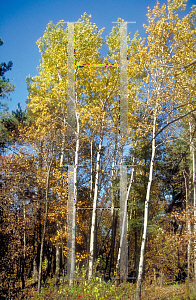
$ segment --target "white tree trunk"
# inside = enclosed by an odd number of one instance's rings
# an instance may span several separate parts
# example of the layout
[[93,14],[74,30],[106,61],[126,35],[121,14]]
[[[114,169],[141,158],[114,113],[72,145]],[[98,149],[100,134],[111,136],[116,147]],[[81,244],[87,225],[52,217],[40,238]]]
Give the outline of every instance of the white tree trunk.
[[[193,145],[192,149],[193,165],[193,186],[194,202],[194,235],[196,236],[196,191],[195,174],[195,159],[194,144]],[[196,289],[196,238],[194,240],[194,283]]]
[[66,125],[65,116],[63,119],[63,132],[62,139],[61,152],[60,163],[60,167],[62,167],[63,166],[64,154],[65,138],[65,129]]
[[95,179],[94,198],[93,202],[92,221],[91,227],[90,244],[90,248],[89,263],[89,267],[88,280],[90,281],[92,277],[93,271],[93,267],[94,249],[94,244],[95,232],[96,214],[97,203],[98,193],[99,172],[100,166],[100,155],[102,146],[103,138],[103,121],[102,119],[101,131],[99,145],[97,153],[96,172]]
[[[74,199],[73,212],[72,235],[72,240],[71,257],[71,261],[70,274],[69,285],[71,286],[73,285],[73,281],[75,270],[75,247],[76,249],[75,241],[76,235],[75,237],[76,227],[76,212],[77,194],[77,174],[78,162],[79,144],[79,136],[80,128],[79,119],[79,115],[75,109],[76,123],[76,144],[75,153],[74,172]],[[77,99],[76,97],[76,101],[77,103]]]
[[93,195],[93,143],[91,140],[91,160],[90,158],[91,162],[91,169],[90,173],[91,171],[90,175],[91,173],[90,177],[91,175],[90,188],[90,204],[91,206]]
[[[188,256],[187,254],[188,258],[188,288],[189,290],[190,282],[190,270],[191,254],[191,238],[190,240],[191,234],[191,229],[190,214],[190,210],[188,206],[188,214],[187,218],[188,224],[188,232],[189,236],[188,241]],[[191,179],[190,177],[189,184],[189,190],[188,205],[190,205],[191,195]]]
[[[127,205],[130,192],[132,186],[134,173],[135,169],[134,167],[135,159],[135,154],[133,157],[132,163],[133,161],[133,166],[132,168],[131,175],[127,192],[126,197],[124,209],[123,219],[121,235],[120,236],[120,243],[118,255],[116,267],[116,275],[118,276],[119,269],[119,265],[121,256],[121,252],[123,240],[123,236],[125,229],[125,223],[127,216]],[[136,148],[137,142],[136,140],[135,148]]]
[[[115,203],[115,199],[113,183],[116,176],[114,169],[115,163],[115,153],[113,156],[112,168],[111,177],[111,207],[112,225],[111,243],[111,251],[110,266],[110,270],[109,275],[110,277],[111,268],[113,267],[114,255],[115,237],[116,233],[115,229],[116,231],[115,225],[116,227],[115,220],[115,209],[114,211]],[[116,146],[115,149],[116,151]]]
[[154,162],[156,146],[155,140],[156,128],[157,113],[158,107],[158,103],[156,103],[154,114],[153,127],[152,146],[152,150],[150,167],[149,178],[146,196],[145,206],[144,217],[144,225],[142,241],[141,248],[140,258],[138,275],[136,293],[136,300],[140,300],[141,298],[141,285],[143,272],[144,266],[144,258],[146,242],[147,235],[148,217],[148,210],[150,198],[150,194],[152,181],[153,173]]
[[[196,191],[195,174],[195,158],[194,143],[192,133],[192,129],[191,122],[189,122],[190,134],[191,150],[192,154],[193,168],[193,194],[194,204],[193,202],[194,208],[194,235],[196,235]],[[196,290],[196,237],[194,240],[194,287]]]
[[[191,188],[190,180],[189,181],[189,187],[188,185],[187,176],[190,179],[190,175],[189,177],[186,175],[188,175],[186,171],[183,171],[184,178],[185,182],[186,202],[187,217],[186,222],[186,228],[189,235],[191,234],[191,226],[190,221],[189,206],[188,208],[189,204]],[[187,255],[188,272],[187,277],[187,286],[189,290],[190,280],[190,259],[191,245],[191,241],[189,236],[188,240]]]
[[59,283],[58,282],[58,280],[60,269],[60,249],[59,240],[57,240],[56,243],[56,269],[55,274],[56,272],[55,277],[55,284]]

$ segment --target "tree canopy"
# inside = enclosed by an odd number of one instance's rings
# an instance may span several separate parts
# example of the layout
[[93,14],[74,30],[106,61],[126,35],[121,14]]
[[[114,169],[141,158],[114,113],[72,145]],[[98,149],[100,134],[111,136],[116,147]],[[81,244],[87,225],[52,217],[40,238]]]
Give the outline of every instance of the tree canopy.
[[[82,288],[83,295],[87,297],[86,285],[93,286],[93,276],[97,276],[106,281],[116,278],[116,284],[122,281],[122,262],[127,263],[127,274],[133,284],[137,281],[136,298],[141,300],[142,280],[146,288],[154,282],[155,292],[158,284],[161,289],[164,284],[187,281],[188,292],[191,280],[196,280],[196,197],[195,174],[195,103],[195,53],[196,31],[195,26],[196,6],[192,7],[190,12],[180,17],[178,11],[186,9],[186,1],[168,0],[166,5],[157,3],[153,9],[148,9],[146,30],[147,38],[143,40],[136,32],[132,39],[129,33],[123,36],[125,21],[119,18],[108,36],[103,40],[103,29],[99,29],[91,20],[91,15],[83,14],[76,24],[67,24],[61,19],[56,25],[50,21],[43,35],[37,42],[41,57],[37,76],[27,78],[28,93],[27,111],[23,111],[19,104],[16,111],[2,118],[0,125],[8,136],[2,139],[2,145],[11,134],[9,156],[2,152],[1,161],[1,235],[3,243],[1,253],[3,270],[2,277],[5,283],[2,287],[6,294],[10,288],[10,281],[15,285],[20,280],[23,289],[27,281],[33,278],[40,294],[42,283],[53,277],[57,286],[61,277],[68,276],[70,286],[74,284],[74,274],[83,278],[85,283]],[[14,88],[5,78],[4,73],[13,67],[11,63],[1,65],[1,77],[5,85],[1,91],[2,95]],[[108,294],[104,291],[97,290],[98,297],[105,299]],[[101,49],[104,43],[108,46],[107,55],[101,55]],[[122,123],[127,125],[127,134],[122,133]],[[128,253],[121,248],[128,243]],[[111,297],[115,297],[111,286]],[[126,99],[124,107],[121,99]]]

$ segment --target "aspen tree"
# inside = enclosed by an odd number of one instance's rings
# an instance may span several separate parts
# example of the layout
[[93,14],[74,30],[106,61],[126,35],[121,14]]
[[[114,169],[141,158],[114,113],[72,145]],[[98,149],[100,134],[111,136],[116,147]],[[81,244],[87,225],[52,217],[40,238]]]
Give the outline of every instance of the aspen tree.
[[[145,27],[148,34],[147,41],[147,46],[143,47],[140,52],[140,61],[144,63],[144,71],[146,74],[146,79],[143,80],[149,85],[149,96],[147,100],[147,105],[149,112],[152,111],[152,121],[151,125],[152,133],[152,151],[148,186],[146,196],[144,219],[144,226],[140,256],[139,271],[137,282],[136,296],[136,300],[141,299],[141,284],[144,265],[144,257],[147,233],[148,217],[148,209],[150,198],[150,192],[152,181],[154,161],[155,159],[155,150],[157,146],[155,142],[157,138],[168,126],[183,116],[179,117],[180,111],[176,109],[178,105],[184,103],[184,95],[181,88],[179,88],[180,77],[177,71],[182,69],[182,58],[184,58],[184,63],[190,60],[191,56],[188,53],[190,44],[192,44],[191,37],[194,33],[191,29],[191,18],[186,16],[181,20],[176,12],[177,10],[186,8],[185,1],[168,1],[167,7],[164,3],[163,7],[159,7],[159,1],[152,11],[148,8],[148,19],[149,25]],[[159,122],[160,116],[164,117],[163,123]],[[189,29],[187,34],[187,20],[189,25]],[[184,50],[182,54],[182,40]],[[188,55],[184,56],[184,51]],[[185,45],[185,39],[187,43]]]
[[[28,78],[28,88],[29,92],[28,101],[28,109],[30,114],[35,120],[38,131],[43,133],[47,131],[47,127],[52,126],[61,140],[61,146],[55,141],[57,150],[60,155],[60,167],[65,159],[69,164],[74,163],[74,176],[73,174],[75,205],[77,202],[77,169],[79,158],[80,121],[83,129],[86,125],[82,109],[85,99],[93,98],[101,81],[96,82],[97,76],[100,76],[100,71],[95,69],[94,65],[99,64],[103,61],[100,56],[99,49],[102,45],[102,41],[101,34],[103,30],[98,30],[97,26],[89,21],[91,16],[84,14],[80,20],[74,25],[74,35],[72,39],[75,43],[75,63],[74,70],[69,70],[69,55],[68,44],[73,42],[69,40],[68,31],[67,27],[64,31],[64,22],[60,21],[56,26],[50,21],[43,36],[37,42],[42,56],[42,60],[39,69],[39,75],[32,78]],[[68,73],[70,73],[73,71],[76,81],[74,100],[72,99],[74,103],[73,110],[68,112],[67,107],[67,90],[75,87],[68,86],[66,78]],[[72,242],[72,247],[70,282],[72,286],[75,265],[74,261],[75,249],[75,214],[73,211]],[[71,139],[67,133],[67,139],[71,141],[70,145],[65,145],[65,132],[69,129],[69,113],[75,114],[76,126],[75,135],[72,134]],[[73,157],[65,156],[65,147],[72,153]],[[72,149],[75,143],[75,156]]]

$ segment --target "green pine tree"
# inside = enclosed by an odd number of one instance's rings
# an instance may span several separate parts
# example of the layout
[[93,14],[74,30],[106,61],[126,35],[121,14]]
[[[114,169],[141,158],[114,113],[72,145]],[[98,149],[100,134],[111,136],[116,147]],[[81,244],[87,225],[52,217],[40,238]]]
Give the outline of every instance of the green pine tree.
[[[0,99],[5,98],[9,95],[8,94],[14,90],[14,85],[11,83],[10,83],[9,79],[6,79],[4,75],[5,75],[6,72],[12,69],[13,63],[14,62],[10,61],[6,64],[5,62],[0,63]],[[2,114],[1,110],[6,111],[8,108],[7,103],[0,100],[0,114]],[[4,45],[3,44],[3,42],[1,38],[0,39],[0,46]]]

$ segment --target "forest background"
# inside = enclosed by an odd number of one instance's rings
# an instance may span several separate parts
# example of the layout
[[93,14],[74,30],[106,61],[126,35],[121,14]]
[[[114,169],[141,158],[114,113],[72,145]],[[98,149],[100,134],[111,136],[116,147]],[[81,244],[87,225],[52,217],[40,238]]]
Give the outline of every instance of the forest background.
[[[195,6],[180,19],[178,11],[186,8],[186,2],[174,0],[162,6],[157,3],[153,10],[148,9],[146,30],[147,38],[143,39],[136,33],[132,39],[127,34],[127,83],[128,101],[127,126],[128,134],[123,141],[119,132],[120,58],[120,25],[125,20],[119,19],[109,35],[103,41],[102,32],[91,20],[91,16],[84,13],[74,27],[75,56],[74,67],[74,111],[76,122],[75,130],[70,135],[67,108],[67,102],[69,91],[69,54],[68,27],[63,20],[54,25],[51,21],[37,44],[42,57],[37,76],[27,78],[28,93],[27,110],[23,111],[19,105],[17,110],[10,113],[4,111],[1,115],[1,262],[2,269],[1,278],[2,297],[19,283],[23,290],[30,279],[38,283],[38,295],[42,284],[54,276],[57,285],[60,276],[65,276],[67,271],[67,194],[69,187],[67,166],[72,164],[74,175],[74,193],[76,201],[76,240],[71,246],[75,248],[77,269],[90,282],[96,273],[106,282],[118,274],[119,257],[120,219],[118,209],[101,209],[101,207],[120,208],[120,164],[128,167],[127,195],[128,245],[128,276],[136,278],[133,282],[137,281],[136,299],[141,299],[141,285],[142,279],[147,283],[155,282],[161,286],[170,283],[196,280],[196,213],[195,154],[194,150],[195,140],[195,20],[196,10]],[[0,89],[2,101],[15,88],[5,77],[12,66],[10,62],[1,64],[1,74]],[[100,50],[105,42],[108,48],[108,55],[101,54]],[[68,284],[73,287],[73,277]],[[79,209],[93,207],[93,210]]]

